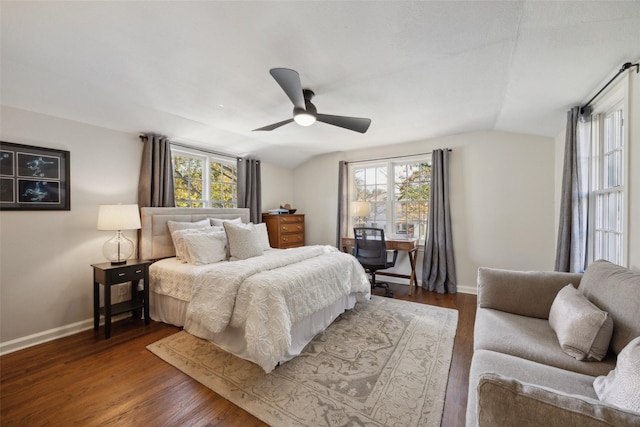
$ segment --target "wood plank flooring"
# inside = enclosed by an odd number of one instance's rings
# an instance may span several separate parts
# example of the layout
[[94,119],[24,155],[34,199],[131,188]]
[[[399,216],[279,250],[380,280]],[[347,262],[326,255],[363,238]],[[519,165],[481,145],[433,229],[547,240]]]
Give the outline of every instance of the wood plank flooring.
[[[14,426],[131,426],[138,425],[163,426],[264,426],[262,422],[158,358],[145,348],[149,344],[177,332],[179,328],[155,322],[146,327],[142,320],[126,319],[112,325],[112,338],[105,340],[102,326],[97,333],[90,330],[0,357],[0,423],[3,427]],[[463,294],[444,295],[418,290],[409,298],[406,286],[393,286],[395,298],[457,309],[460,315],[446,397],[442,426],[464,426],[469,368],[473,350],[473,326],[476,308],[476,296]],[[382,289],[373,293],[382,295]]]

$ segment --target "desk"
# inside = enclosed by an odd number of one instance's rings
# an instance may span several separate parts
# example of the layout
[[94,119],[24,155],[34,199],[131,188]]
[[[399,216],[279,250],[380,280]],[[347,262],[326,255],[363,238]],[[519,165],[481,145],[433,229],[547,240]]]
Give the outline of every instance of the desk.
[[[397,277],[409,279],[409,295],[412,295],[413,285],[417,286],[416,273],[415,269],[418,250],[418,239],[406,240],[393,240],[385,239],[385,243],[388,250],[395,250],[408,253],[408,255],[411,267],[411,274],[407,275],[382,271],[377,271],[375,275],[384,275],[393,277]],[[341,237],[341,245],[343,252],[352,253],[355,245],[355,239],[348,237]]]

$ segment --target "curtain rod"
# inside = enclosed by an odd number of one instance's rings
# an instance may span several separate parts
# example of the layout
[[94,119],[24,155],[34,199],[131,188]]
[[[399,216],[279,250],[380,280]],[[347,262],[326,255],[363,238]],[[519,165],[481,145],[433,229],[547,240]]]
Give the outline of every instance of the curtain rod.
[[617,77],[628,69],[636,66],[636,73],[640,72],[640,63],[633,64],[628,62],[621,67],[617,74],[613,77],[583,106],[580,109],[580,115],[585,114],[586,110],[593,101],[613,82]]
[[[383,160],[388,160],[401,158],[405,158],[419,156],[423,155],[432,154],[432,152],[428,152],[424,153],[420,153],[408,155],[396,156],[380,158],[361,160],[349,162],[344,162],[348,164],[353,163],[359,163],[376,161]],[[450,152],[453,150],[449,148],[445,149],[449,152]]]
[[[178,143],[170,140],[170,144],[173,145],[184,148],[200,151],[215,155],[224,157],[232,159],[242,159],[242,157],[235,156],[215,151],[209,149],[192,146],[182,143]],[[146,134],[140,134],[139,137],[142,140],[148,137]]]

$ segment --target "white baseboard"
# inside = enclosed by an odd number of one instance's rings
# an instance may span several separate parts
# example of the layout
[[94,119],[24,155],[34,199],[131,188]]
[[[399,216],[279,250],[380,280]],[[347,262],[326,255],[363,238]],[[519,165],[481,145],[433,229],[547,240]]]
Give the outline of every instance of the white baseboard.
[[[93,329],[93,318],[63,326],[5,342],[0,343],[0,356],[40,344],[71,335],[86,330]],[[128,313],[112,317],[112,322],[114,322],[132,316]],[[100,326],[104,324],[104,320],[101,316]]]
[[[400,278],[388,277],[380,277],[380,282],[387,282],[402,285],[408,286],[408,280]],[[477,286],[464,286],[458,285],[456,290],[460,293],[468,294],[477,295]]]

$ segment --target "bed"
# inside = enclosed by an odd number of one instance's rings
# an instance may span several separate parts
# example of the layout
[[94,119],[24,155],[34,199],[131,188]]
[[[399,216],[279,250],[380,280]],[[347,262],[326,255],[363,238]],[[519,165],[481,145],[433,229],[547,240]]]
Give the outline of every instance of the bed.
[[[268,248],[268,240],[257,256],[250,256],[245,259],[234,257],[243,250],[244,240],[235,238],[235,233],[242,233],[243,239],[260,235],[260,225],[250,225],[248,209],[141,208],[142,227],[139,244],[140,258],[155,260],[150,267],[150,319],[183,327],[189,333],[211,341],[228,352],[259,365],[268,373],[278,365],[297,356],[311,339],[335,320],[341,313],[354,307],[357,301],[370,298],[370,286],[366,274],[355,258],[330,246],[311,246],[282,250]],[[227,239],[227,259],[217,262],[194,265],[177,258],[169,226],[202,224],[208,221],[220,224],[223,220]],[[251,234],[240,229],[255,230]]]

